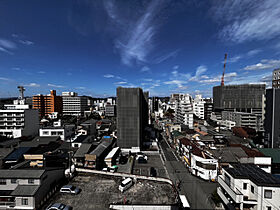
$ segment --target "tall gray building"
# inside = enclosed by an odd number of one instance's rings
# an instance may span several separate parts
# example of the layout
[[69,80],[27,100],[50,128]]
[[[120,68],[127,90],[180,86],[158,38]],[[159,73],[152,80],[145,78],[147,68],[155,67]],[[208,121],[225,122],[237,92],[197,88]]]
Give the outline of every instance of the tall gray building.
[[280,89],[273,88],[271,89],[267,89],[266,92],[265,114],[264,126],[265,130],[265,143],[266,147],[273,148],[280,148]]
[[133,148],[141,149],[142,145],[142,142],[144,138],[144,131],[145,127],[148,123],[148,92],[143,93],[143,90],[140,88],[128,88],[118,87],[117,90],[117,131],[118,139],[117,143],[119,147],[128,149]]
[[241,85],[237,85],[217,86],[213,87],[213,105],[214,111],[229,111],[246,112],[250,113],[263,114],[264,103],[265,89],[265,84],[243,84]]
[[280,88],[280,67],[279,69],[275,69],[273,72],[272,81],[272,87],[275,88]]

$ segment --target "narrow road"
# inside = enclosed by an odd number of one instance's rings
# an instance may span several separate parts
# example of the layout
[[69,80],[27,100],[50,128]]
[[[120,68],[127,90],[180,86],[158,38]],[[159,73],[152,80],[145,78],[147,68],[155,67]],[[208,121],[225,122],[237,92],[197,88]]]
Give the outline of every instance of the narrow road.
[[172,147],[171,149],[163,136],[163,140],[160,143],[166,159],[165,161],[165,165],[167,169],[170,179],[175,183],[180,182],[180,188],[179,193],[185,195],[190,203],[192,209],[207,210],[214,209],[209,198],[211,197],[211,193],[217,188],[217,184],[215,183],[205,181],[190,174],[188,170],[182,161],[178,160],[175,154],[174,155],[175,151]]

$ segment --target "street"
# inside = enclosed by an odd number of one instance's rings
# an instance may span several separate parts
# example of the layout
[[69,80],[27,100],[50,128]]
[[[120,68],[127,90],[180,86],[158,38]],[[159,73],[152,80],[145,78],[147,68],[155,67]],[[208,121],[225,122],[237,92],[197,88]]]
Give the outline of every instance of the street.
[[175,183],[180,183],[179,188],[179,193],[186,196],[191,206],[191,209],[213,209],[213,205],[210,198],[212,193],[217,187],[217,183],[208,182],[194,176],[190,174],[188,170],[182,161],[176,159],[179,158],[175,155],[176,151],[172,148],[170,148],[163,135],[163,139],[160,143],[163,153],[166,168],[168,172],[170,179]]

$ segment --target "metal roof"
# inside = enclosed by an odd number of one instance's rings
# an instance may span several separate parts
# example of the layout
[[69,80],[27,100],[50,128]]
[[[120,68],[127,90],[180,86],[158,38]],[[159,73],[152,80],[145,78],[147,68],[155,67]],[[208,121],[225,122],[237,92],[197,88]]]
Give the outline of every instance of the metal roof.
[[113,138],[105,139],[107,138],[103,139],[101,143],[90,153],[92,155],[101,156],[104,151],[110,146],[111,146],[113,142]]
[[41,170],[33,169],[35,170],[27,169],[16,169],[12,170],[6,169],[8,170],[2,169],[0,169],[0,178],[25,178],[38,179],[44,174],[45,170]]
[[261,186],[271,186],[280,187],[280,179],[277,178],[266,172],[257,166],[253,164],[232,164],[233,167],[227,168],[225,170],[236,179],[248,179],[255,183],[256,185]]
[[110,152],[105,158],[105,159],[109,159],[113,158],[113,157],[119,149],[119,147],[114,147],[116,148],[113,148]]
[[35,195],[35,194],[39,188],[41,186],[39,185],[18,185],[15,189],[10,195],[13,196],[31,196]]
[[279,164],[280,162],[280,149],[268,148],[261,148],[258,150],[264,154],[264,155],[272,158],[272,163],[276,163]]
[[74,155],[74,158],[80,158],[85,157],[85,153],[86,155],[90,150],[92,146],[92,144],[82,144],[79,149],[78,149]]
[[4,161],[16,161],[20,159],[21,157],[22,159],[23,154],[24,154],[30,150],[32,148],[30,147],[20,147],[18,148],[12,152],[7,156],[4,159]]

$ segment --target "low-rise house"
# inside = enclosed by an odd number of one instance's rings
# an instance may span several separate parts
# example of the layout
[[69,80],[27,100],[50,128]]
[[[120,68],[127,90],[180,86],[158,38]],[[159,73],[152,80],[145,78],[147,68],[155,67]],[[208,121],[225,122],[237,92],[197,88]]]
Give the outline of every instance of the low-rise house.
[[238,209],[243,210],[247,209],[262,210],[274,210],[279,209],[280,205],[280,179],[278,179],[253,164],[231,164],[230,167],[222,169],[222,174],[218,178],[219,187],[217,188],[217,192],[221,199],[228,209]]
[[205,180],[208,180],[215,181],[217,177],[218,167],[218,160],[211,156],[208,152],[201,149],[193,142],[190,140],[186,138],[180,138],[182,139],[178,139],[179,149],[180,147],[180,152],[185,162],[188,166],[192,174],[201,178]]
[[64,170],[62,169],[43,170],[25,169],[17,169],[15,170],[0,170],[0,209],[15,209],[19,210],[28,209],[32,210],[35,209],[39,209],[44,203],[56,190],[60,182],[64,177]]
[[120,148],[118,147],[114,147],[116,148],[113,148],[105,158],[104,161],[105,159],[105,165],[106,163],[107,167],[111,167],[116,164],[116,159],[118,156],[120,152]]
[[90,153],[89,154],[85,154],[85,165],[83,166],[90,168],[100,169],[103,167],[104,163],[104,159],[108,153],[111,149],[115,141],[112,137],[108,136],[104,136],[100,144]]
[[85,163],[85,154],[87,154],[91,152],[93,150],[94,146],[92,144],[86,143],[84,145],[83,143],[75,153],[73,157],[75,166],[79,167],[83,167]]

